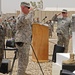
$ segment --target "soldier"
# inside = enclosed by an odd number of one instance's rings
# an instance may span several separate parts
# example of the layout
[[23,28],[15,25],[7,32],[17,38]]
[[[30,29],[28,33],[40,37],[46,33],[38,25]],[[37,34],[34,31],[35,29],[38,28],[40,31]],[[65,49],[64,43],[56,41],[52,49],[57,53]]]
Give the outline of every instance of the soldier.
[[52,33],[54,30],[54,21],[52,24],[52,20],[49,20],[49,24],[48,22],[49,28],[49,36],[52,37]]
[[1,24],[0,27],[0,67],[1,65],[2,60],[3,56],[3,53],[5,41],[5,37],[4,30]]
[[5,37],[7,34],[7,21],[5,19],[2,23],[4,29]]
[[[68,17],[68,15],[67,15],[67,10],[65,9],[63,9],[61,15],[60,14],[57,15],[56,13],[53,17],[52,19],[53,21],[57,21],[57,29],[56,32],[57,32],[57,36],[58,36],[58,42],[57,43],[58,45],[63,46],[64,45],[65,48],[65,51],[64,52],[66,53],[66,52],[68,52],[68,45],[69,45],[69,40],[71,36],[71,19]],[[59,15],[60,15],[60,16]]]
[[12,33],[12,38],[14,38],[16,31],[16,21],[15,16],[12,16],[12,20],[10,22]]
[[33,18],[33,11],[32,10],[34,9],[30,9],[30,4],[26,2],[21,2],[21,9],[22,13],[18,16],[16,26],[17,26],[16,29],[17,27],[16,31],[17,29],[15,36],[16,47],[18,48],[18,53],[19,51],[18,55],[19,54],[18,58],[19,56],[18,65],[18,70],[17,75],[31,75],[29,74],[28,74],[25,72],[28,64],[29,54],[30,47],[31,41],[32,30],[31,27],[33,26],[31,26]]

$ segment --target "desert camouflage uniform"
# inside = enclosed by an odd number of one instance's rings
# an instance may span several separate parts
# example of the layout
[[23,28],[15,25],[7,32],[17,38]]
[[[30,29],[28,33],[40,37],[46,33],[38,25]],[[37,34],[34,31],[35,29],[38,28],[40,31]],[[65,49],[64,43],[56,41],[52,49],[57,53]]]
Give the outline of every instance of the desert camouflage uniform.
[[18,74],[16,75],[25,75],[25,72],[28,64],[29,54],[30,46],[31,42],[32,28],[31,30],[32,25],[31,27],[32,21],[33,17],[32,19],[33,14],[32,16],[32,11],[27,15],[26,15],[22,13],[18,16],[17,21],[17,30],[15,36],[15,42],[23,42],[24,43],[22,47],[21,47],[17,45],[18,50],[19,54],[18,67]]
[[7,34],[7,21],[5,19],[2,23],[4,29],[5,37]]
[[14,17],[10,23],[12,34],[13,39],[15,37],[16,29],[16,19]]
[[10,24],[10,22],[7,22],[7,26],[6,31],[7,33],[7,37],[10,38],[12,37],[12,32]]
[[5,41],[5,37],[4,30],[0,24],[0,66],[2,61],[3,55],[4,45]]
[[53,37],[52,36],[52,32],[54,31],[54,22],[51,21],[48,23],[49,27],[49,36]]
[[65,50],[64,52],[68,52],[69,39],[71,35],[71,19],[67,17],[66,18],[62,17],[57,17],[57,15],[56,15],[54,16],[53,16],[52,20],[55,21],[57,21],[57,28],[56,33],[57,31],[58,40],[57,44],[61,46],[63,46],[64,44]]

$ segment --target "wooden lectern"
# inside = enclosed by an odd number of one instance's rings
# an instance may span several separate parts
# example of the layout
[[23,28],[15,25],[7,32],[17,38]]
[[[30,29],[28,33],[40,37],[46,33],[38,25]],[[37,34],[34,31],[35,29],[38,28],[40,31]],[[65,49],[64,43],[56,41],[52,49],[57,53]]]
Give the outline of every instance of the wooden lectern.
[[[39,24],[33,24],[32,27],[32,45],[36,54],[37,58],[38,58],[39,62],[47,62],[48,60],[48,49],[49,45],[48,41],[49,37],[49,31],[48,26],[43,25]],[[33,61],[37,61],[35,57],[34,53],[32,53],[32,59]]]

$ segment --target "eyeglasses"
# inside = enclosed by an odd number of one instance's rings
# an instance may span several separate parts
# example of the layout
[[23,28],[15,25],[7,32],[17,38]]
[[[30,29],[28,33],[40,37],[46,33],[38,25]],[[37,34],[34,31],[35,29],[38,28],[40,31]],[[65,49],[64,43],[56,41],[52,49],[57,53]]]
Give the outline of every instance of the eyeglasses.
[[62,14],[67,14],[67,12],[62,12]]
[[27,8],[30,9],[30,7]]
[[30,7],[24,6],[25,9],[25,7],[29,9],[30,9]]
[[29,9],[31,8],[29,7],[25,6]]

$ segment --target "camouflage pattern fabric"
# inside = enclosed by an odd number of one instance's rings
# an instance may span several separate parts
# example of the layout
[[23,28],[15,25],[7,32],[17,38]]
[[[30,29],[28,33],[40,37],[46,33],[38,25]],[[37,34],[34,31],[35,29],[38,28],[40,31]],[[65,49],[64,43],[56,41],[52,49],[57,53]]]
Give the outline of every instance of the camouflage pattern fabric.
[[18,71],[17,75],[26,75],[25,72],[28,64],[29,54],[30,46],[31,42],[32,28],[31,27],[33,26],[31,26],[33,18],[32,20],[32,12],[31,12],[27,15],[26,15],[22,13],[18,16],[17,20],[17,24],[16,27],[17,25],[16,30],[17,30],[15,36],[15,42],[23,42],[24,43],[22,47],[21,45],[21,47],[17,45],[16,48],[17,46],[19,54],[18,58],[19,56],[18,65]]
[[0,66],[2,61],[3,55],[3,53],[5,41],[5,36],[4,31],[1,25],[0,26]]
[[57,41],[58,45],[59,45],[63,44],[61,45],[65,47],[65,52],[68,52],[68,49],[69,39],[72,34],[72,28],[71,30],[72,26],[71,19],[67,17],[60,17],[58,16],[57,18],[57,15],[54,15],[52,19],[53,21],[57,21],[57,30],[56,30],[58,38],[58,43]]

